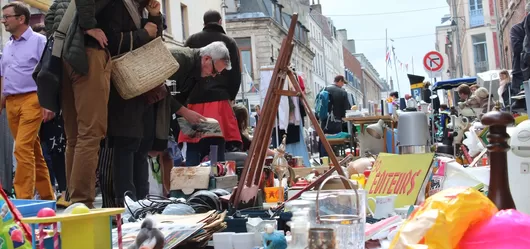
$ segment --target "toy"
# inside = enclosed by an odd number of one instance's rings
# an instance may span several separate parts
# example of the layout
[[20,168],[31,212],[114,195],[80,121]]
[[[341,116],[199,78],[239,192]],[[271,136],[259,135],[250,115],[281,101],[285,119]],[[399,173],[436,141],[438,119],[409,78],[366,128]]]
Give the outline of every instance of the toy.
[[1,206],[0,215],[0,248],[30,249],[31,247],[30,241],[32,240],[30,230],[28,226],[20,222],[21,216],[18,210],[9,199],[5,193],[1,188],[0,191],[0,208]]
[[[52,223],[54,224],[48,223],[41,223],[43,224],[39,224],[39,234],[38,239],[39,237],[39,247],[40,249],[44,249],[44,238],[45,238],[47,234],[44,230],[45,225],[46,226],[53,225],[53,230],[54,238],[53,236],[54,245],[54,249],[58,249],[59,244],[59,240],[58,227],[57,223]],[[52,209],[48,208],[44,208],[38,211],[37,217],[42,218],[56,217],[56,212]]]
[[83,205],[79,205],[79,206],[74,207],[72,210],[71,214],[86,214],[90,212],[89,208],[87,206]]
[[136,238],[135,243],[129,246],[128,249],[163,249],[164,245],[165,237],[159,229],[155,227],[155,221],[148,216],[143,222],[141,226],[141,229],[139,233]]
[[116,216],[118,231],[118,242],[119,248],[122,248],[121,233],[121,215],[124,211],[124,208],[91,209],[80,207],[74,207],[71,214],[60,214],[53,217],[34,217],[22,218],[23,223],[31,225],[32,231],[32,241],[33,249],[37,249],[36,236],[35,232],[40,224],[54,224],[54,249],[59,249],[58,240],[58,233],[56,225],[59,221],[61,224],[61,248],[66,249],[112,249],[112,217]]
[[285,237],[283,233],[274,230],[274,227],[270,224],[266,224],[265,227],[265,232],[262,237],[263,241],[263,245],[264,249],[286,249],[287,247],[287,242]]

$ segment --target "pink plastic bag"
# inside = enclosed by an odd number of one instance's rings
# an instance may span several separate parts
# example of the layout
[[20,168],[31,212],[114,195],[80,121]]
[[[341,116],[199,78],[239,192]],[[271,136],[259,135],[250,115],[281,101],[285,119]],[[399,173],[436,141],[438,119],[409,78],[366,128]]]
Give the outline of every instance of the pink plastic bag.
[[462,239],[460,240],[459,249],[524,249],[530,248],[530,216],[524,214],[512,209],[513,210],[504,210],[500,211],[490,219],[479,223],[469,228]]

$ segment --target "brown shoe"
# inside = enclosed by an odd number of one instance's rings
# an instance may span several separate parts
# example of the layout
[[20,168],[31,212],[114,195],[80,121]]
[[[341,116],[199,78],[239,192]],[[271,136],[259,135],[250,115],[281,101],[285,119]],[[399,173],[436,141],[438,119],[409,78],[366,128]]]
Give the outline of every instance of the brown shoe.
[[64,197],[62,196],[56,201],[56,205],[59,207],[64,208],[68,208],[71,204],[71,202],[66,201]]

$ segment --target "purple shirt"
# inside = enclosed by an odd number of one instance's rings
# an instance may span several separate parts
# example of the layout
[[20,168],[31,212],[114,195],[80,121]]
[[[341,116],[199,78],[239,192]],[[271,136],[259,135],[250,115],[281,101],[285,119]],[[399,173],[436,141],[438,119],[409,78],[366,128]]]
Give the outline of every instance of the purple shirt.
[[0,74],[3,78],[3,92],[4,96],[34,92],[38,90],[35,82],[32,77],[33,72],[35,67],[40,60],[47,41],[46,37],[43,35],[35,32],[30,28],[28,28],[17,41],[12,36],[3,48],[3,54],[0,60]]

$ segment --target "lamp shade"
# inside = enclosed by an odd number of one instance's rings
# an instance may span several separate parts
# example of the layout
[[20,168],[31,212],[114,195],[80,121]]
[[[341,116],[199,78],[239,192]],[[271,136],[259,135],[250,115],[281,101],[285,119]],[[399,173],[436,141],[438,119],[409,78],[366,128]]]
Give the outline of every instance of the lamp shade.
[[385,125],[383,120],[379,120],[377,123],[373,124],[367,126],[366,131],[373,137],[377,139],[381,139],[383,137],[384,131],[384,127]]

